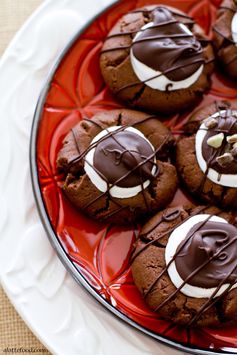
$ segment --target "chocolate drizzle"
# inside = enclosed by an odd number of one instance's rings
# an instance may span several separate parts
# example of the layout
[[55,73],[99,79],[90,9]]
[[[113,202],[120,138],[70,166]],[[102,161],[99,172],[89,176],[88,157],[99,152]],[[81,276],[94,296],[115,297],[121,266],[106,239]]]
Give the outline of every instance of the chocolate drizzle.
[[215,27],[213,27],[213,31],[214,31],[224,38],[226,41],[230,42],[230,44],[235,44],[234,40],[233,39],[226,36],[219,30]]
[[234,13],[236,13],[236,8],[233,8],[237,5],[234,4],[234,0],[233,2],[233,7],[229,6],[223,5],[220,6],[219,9],[228,10]]
[[[132,31],[110,34],[107,39],[115,37],[123,36],[127,35],[132,37],[133,41],[130,45],[122,46],[118,46],[102,49],[101,54],[112,51],[132,49],[135,57],[143,63],[161,73],[142,81],[134,82],[117,89],[116,94],[128,88],[143,84],[143,85],[152,80],[164,75],[171,80],[176,81],[182,80],[190,76],[197,71],[200,66],[214,61],[214,58],[206,62],[203,55],[203,48],[209,40],[205,39],[197,38],[192,34],[188,34],[180,25],[182,23],[191,26],[194,24],[193,20],[188,16],[174,11],[162,6],[158,6],[151,10],[141,9],[131,11],[131,13],[142,13],[149,17],[149,22],[154,24],[147,28],[142,28],[137,31]],[[186,22],[180,22],[178,17],[186,19]],[[167,85],[166,91],[170,90],[170,85]]]
[[[148,79],[143,81],[139,81],[126,85],[125,85],[116,91],[116,93],[118,93],[125,89],[129,88],[142,84],[146,84],[147,82],[157,78],[163,75],[164,74],[166,75],[170,73],[178,70],[183,68],[183,65],[177,65],[176,67],[170,68],[168,69],[164,72],[158,75],[153,76]],[[198,63],[201,64],[203,63],[203,60],[201,59],[197,59],[191,63],[190,63],[185,66],[196,64]],[[168,91],[169,87],[167,86],[166,90]]]
[[[226,223],[214,223],[210,221],[212,215],[207,215],[204,221],[197,224],[192,228],[183,242],[178,247],[173,257],[163,269],[158,276],[144,293],[144,298],[148,297],[163,275],[167,273],[168,269],[173,262],[177,263],[177,261],[180,257],[180,271],[182,268],[182,257],[188,256],[189,250],[188,250],[193,240],[195,240],[199,233],[201,233],[211,227],[212,231],[214,225],[214,234],[219,233],[219,238],[217,235],[217,245],[213,242],[211,243],[212,253],[209,245],[206,249],[206,253],[209,253],[207,258],[200,260],[195,256],[196,263],[183,275],[183,283],[160,304],[154,311],[158,311],[170,302],[182,288],[187,283],[191,284],[193,279],[197,279],[199,274],[205,277],[205,270],[209,269],[210,265],[214,265],[218,262],[227,266],[224,271],[219,268],[218,281],[214,280],[214,285],[215,289],[212,294],[207,300],[193,316],[187,325],[190,326],[194,323],[210,308],[223,297],[226,293],[230,291],[232,287],[237,281],[237,262],[236,258],[237,242],[237,229],[233,225]],[[133,254],[131,262],[134,262],[137,256],[139,255],[151,245],[157,245],[157,242],[166,236],[168,236],[178,227],[194,215],[202,213],[209,208],[208,206],[201,208],[198,212],[194,212],[173,227],[162,233],[141,247]],[[157,224],[144,234],[148,235],[164,221],[164,217],[162,217]],[[230,284],[221,295],[216,296],[223,284]],[[173,214],[174,220],[180,217],[179,209],[176,209]],[[143,239],[143,233],[138,238]],[[207,287],[211,287],[209,283]],[[220,212],[215,215],[218,215],[222,212]],[[213,274],[215,271],[213,268]]]
[[[148,160],[145,164],[141,164],[144,160],[153,155],[153,150],[150,144],[141,136],[131,131],[123,130],[125,131],[117,132],[115,130],[113,135],[105,136],[107,137],[96,145],[93,164],[96,170],[100,172],[109,184],[115,184],[121,187],[131,187],[139,185],[147,180],[153,180],[158,173],[158,168],[154,176],[151,172],[155,164],[153,160]],[[130,170],[134,171],[127,175]],[[120,178],[125,176],[127,177],[120,180]]]
[[[205,177],[207,177],[210,168],[214,169],[219,175],[219,181],[222,174],[237,174],[237,156],[233,156],[232,160],[229,163],[223,164],[218,163],[218,158],[226,153],[232,154],[231,153],[233,149],[233,145],[227,142],[227,137],[232,135],[237,134],[237,119],[236,114],[231,108],[226,108],[223,114],[217,105],[218,111],[218,117],[216,117],[217,122],[217,126],[213,128],[206,128],[207,132],[203,141],[202,148],[202,154],[207,164],[207,167],[205,173]],[[208,139],[220,133],[224,133],[224,138],[222,143],[219,148],[214,148],[208,145]]]
[[[229,274],[236,262],[237,248],[236,237],[237,239],[237,230],[232,224],[218,222],[208,221],[200,228],[199,223],[191,229],[184,240],[180,245],[182,251],[177,256],[175,262],[177,271],[183,280],[186,280],[199,266],[208,261],[207,265],[203,268],[191,278],[189,284],[198,287],[205,288],[218,287],[219,283],[223,280],[227,283],[235,282],[237,278],[237,272],[233,272]],[[193,234],[193,229],[198,227],[198,231]],[[221,252],[219,251],[225,247],[225,249]],[[215,254],[217,256],[210,260]],[[186,243],[186,238],[189,241]],[[227,279],[225,276],[229,275]]]
[[[221,57],[222,57],[222,61],[227,67],[231,64],[236,60],[237,60],[237,55],[236,51],[228,51],[228,55],[227,57],[225,47],[233,45],[236,45],[231,32],[231,27],[229,30],[229,34],[227,35],[223,33],[220,29],[222,27],[217,24],[217,25],[213,26],[213,31],[216,32],[217,36],[219,36],[223,38],[223,42],[221,45],[217,45],[217,50]],[[223,13],[230,13],[232,18],[234,16],[237,10],[237,3],[233,1],[231,2],[229,6],[223,5],[220,6],[219,10],[222,10]]]
[[[150,212],[150,207],[146,197],[145,190],[143,185],[144,181],[144,178],[154,179],[158,176],[159,172],[159,167],[156,163],[156,171],[154,175],[148,174],[147,170],[147,166],[151,167],[155,166],[154,159],[159,152],[163,150],[164,145],[167,144],[170,139],[169,133],[164,139],[161,145],[151,152],[146,155],[148,156],[140,156],[141,160],[134,162],[133,167],[129,169],[121,175],[112,183],[101,173],[99,169],[98,169],[87,161],[87,162],[101,177],[107,181],[107,191],[102,193],[98,196],[94,198],[92,197],[91,201],[86,204],[83,208],[85,210],[94,204],[100,199],[105,196],[106,196],[108,200],[112,201],[118,208],[106,214],[104,214],[103,219],[107,219],[125,209],[129,209],[131,212],[135,212],[134,208],[129,206],[125,206],[120,204],[118,199],[114,198],[110,195],[110,189],[116,185],[120,186],[123,181],[134,174],[136,175],[136,179],[139,179],[139,184],[141,184],[142,190],[141,192],[142,194],[147,211]],[[119,145],[120,149],[125,152],[127,148],[123,146],[123,143],[117,141],[115,136],[119,133],[124,133],[126,128],[135,126],[143,123],[151,119],[156,118],[156,116],[149,116],[141,120],[136,122],[132,125],[125,125],[119,128],[115,131],[108,131],[108,134],[89,146],[84,152],[80,152],[77,142],[77,136],[74,129],[72,131],[73,135],[78,152],[78,157],[75,158],[68,163],[68,171],[76,164],[83,161],[91,149],[95,148],[102,143],[107,140],[113,139],[115,143]],[[83,120],[95,125],[96,125],[101,131],[105,129],[97,122],[87,118],[83,118]],[[137,171],[138,175],[134,172]]]
[[[213,255],[202,263],[190,274],[186,277],[179,287],[164,300],[156,309],[156,311],[157,311],[163,307],[168,302],[183,288],[185,284],[188,284],[190,280],[207,266],[214,259],[218,257],[222,254],[223,250],[224,251],[230,246],[237,241],[237,235],[233,238],[223,246]],[[158,279],[160,279],[163,274],[167,271],[172,262],[174,262],[179,254],[183,249],[184,247],[196,232],[203,226],[208,222],[211,216],[208,216],[205,221],[201,223],[202,224],[198,227],[195,226],[193,231],[183,244],[179,246],[174,256],[160,275]],[[223,280],[220,281],[217,287],[218,291],[215,290],[212,295],[209,299],[210,305],[213,301],[215,302],[214,298],[216,294],[219,290],[223,283]],[[230,276],[228,273],[228,279],[232,274],[237,266],[235,263],[235,268],[231,270]],[[236,283],[236,278],[234,281],[230,281],[232,285]],[[222,295],[220,295],[219,298],[220,299]],[[194,316],[197,317],[197,314]],[[204,309],[202,313],[205,311]],[[189,321],[192,322],[193,320]]]
[[[192,33],[188,33],[176,19],[168,9],[162,7],[158,7],[152,14],[151,23],[152,25],[147,28],[136,36],[133,42],[133,46],[132,50],[135,57],[141,62],[156,71],[163,73],[172,81],[178,81],[183,80],[189,77],[197,71],[202,63],[204,63],[203,50],[201,44]],[[179,70],[166,71],[171,68],[173,69],[179,66]]]
[[[131,262],[133,262],[139,254],[149,247],[150,245],[154,244],[158,244],[161,246],[166,247],[159,243],[161,239],[168,235],[176,228],[184,222],[182,221],[175,226],[176,227],[170,228],[170,229],[151,240],[152,241],[147,242],[147,236],[153,232],[161,223],[165,221],[170,221],[168,222],[174,221],[181,216],[181,212],[180,208],[175,209],[167,215],[168,214],[163,214],[160,220],[150,229],[145,233],[140,234],[139,237],[142,241],[144,239],[146,240],[146,244],[141,248],[137,251],[135,251],[131,258]],[[199,214],[207,209],[207,207],[202,207],[199,211]],[[190,218],[192,215],[185,219],[184,220],[184,221]],[[169,218],[169,220],[166,219]]]

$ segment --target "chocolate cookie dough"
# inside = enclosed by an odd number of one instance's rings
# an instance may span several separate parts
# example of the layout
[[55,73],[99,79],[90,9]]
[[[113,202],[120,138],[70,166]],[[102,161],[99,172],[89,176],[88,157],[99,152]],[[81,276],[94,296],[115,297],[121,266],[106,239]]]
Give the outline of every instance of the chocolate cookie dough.
[[100,221],[123,224],[134,222],[139,218],[147,216],[164,207],[172,200],[177,188],[177,176],[175,167],[169,161],[169,152],[173,145],[174,141],[168,128],[158,121],[156,116],[152,116],[139,112],[125,109],[98,113],[90,119],[85,118],[72,128],[64,140],[62,148],[58,154],[57,167],[65,172],[65,180],[63,184],[63,190],[73,204],[91,217]]
[[213,27],[214,38],[213,39],[214,46],[216,50],[217,55],[226,73],[228,73],[232,78],[237,78],[237,0],[224,0],[221,4],[219,9],[217,12],[217,17]]
[[176,163],[177,169],[182,180],[188,191],[199,199],[223,207],[228,207],[237,208],[237,104],[224,102],[217,102],[194,113],[189,122],[185,128],[186,134],[177,142],[176,159]]
[[136,248],[132,256],[132,272],[135,283],[149,307],[160,314],[164,318],[173,322],[188,326],[211,326],[216,327],[237,324],[237,263],[236,259],[237,247],[237,229],[234,223],[234,218],[231,213],[223,212],[217,208],[201,206],[195,208],[179,207],[167,208],[164,212],[160,212],[149,220],[142,229],[136,244]]
[[187,15],[179,10],[161,5],[153,5],[132,11],[121,18],[112,29],[104,43],[101,53],[100,63],[102,73],[106,82],[117,98],[122,100],[132,107],[140,108],[148,111],[170,113],[179,111],[196,104],[210,85],[210,75],[213,70],[213,62],[214,58],[211,44],[205,36],[202,29]]

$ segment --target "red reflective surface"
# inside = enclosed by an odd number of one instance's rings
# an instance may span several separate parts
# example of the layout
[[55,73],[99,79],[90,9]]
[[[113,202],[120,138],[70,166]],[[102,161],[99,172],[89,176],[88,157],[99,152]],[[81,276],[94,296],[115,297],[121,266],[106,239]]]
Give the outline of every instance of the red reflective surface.
[[[127,316],[146,328],[175,341],[198,347],[215,350],[227,348],[237,348],[237,327],[217,330],[205,329],[197,330],[193,329],[188,331],[180,326],[176,326],[160,319],[159,315],[152,312],[147,308],[134,285],[129,267],[129,259],[134,239],[134,232],[132,228],[115,227],[108,229],[106,225],[94,222],[75,209],[63,194],[60,188],[62,176],[58,175],[56,167],[56,157],[65,136],[70,129],[84,116],[90,117],[99,111],[112,109],[121,107],[106,87],[101,76],[99,66],[99,54],[105,37],[110,29],[119,17],[130,10],[148,4],[159,4],[159,1],[143,0],[123,0],[102,15],[91,24],[76,41],[63,58],[53,78],[42,113],[41,120],[38,131],[37,154],[37,160],[40,186],[49,217],[57,236],[64,247],[70,259],[79,266],[80,271],[101,296],[105,298],[114,306]],[[204,0],[165,0],[161,3],[177,7],[195,18],[199,24],[203,26],[207,33],[211,35],[211,25],[215,17],[216,7],[220,4],[219,0],[208,1]],[[199,106],[206,104],[216,99],[227,98],[232,101],[237,98],[236,84],[225,78],[220,72],[216,71],[212,77],[213,82],[211,90],[203,99]],[[174,131],[179,130],[192,112],[188,113],[171,117],[166,123]],[[179,190],[171,204],[176,205],[186,201],[187,195]]]

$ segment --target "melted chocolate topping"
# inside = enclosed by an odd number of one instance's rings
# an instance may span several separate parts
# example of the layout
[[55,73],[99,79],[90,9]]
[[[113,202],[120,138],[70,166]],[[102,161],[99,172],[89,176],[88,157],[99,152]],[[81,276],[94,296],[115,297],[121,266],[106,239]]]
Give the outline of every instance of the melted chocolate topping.
[[[215,26],[214,25],[213,30],[215,32],[224,39],[222,45],[218,48],[218,52],[222,50],[224,48],[229,45],[236,44],[234,40],[231,32],[231,28],[228,29],[228,35],[225,34],[220,30],[221,26]],[[231,64],[236,60],[237,60],[237,55],[236,51],[229,51],[231,52],[227,52],[228,54],[228,58],[227,55],[223,52],[222,54],[224,61],[223,63],[227,66]],[[232,0],[234,1],[230,2],[229,6],[220,6],[220,10],[230,13],[232,18],[237,11],[237,5],[236,1]]]
[[[179,21],[177,21],[170,11],[163,7],[157,7],[152,13],[152,25],[138,34],[133,43],[133,54],[142,63],[155,70],[164,73],[168,72],[166,75],[170,80],[177,81],[183,80],[189,77],[197,71],[200,66],[202,60],[204,64],[203,52],[201,44],[195,37],[195,36],[186,32],[183,28]],[[180,69],[167,72],[168,69],[177,67]],[[194,63],[197,59],[198,63]]]
[[[104,196],[106,195],[108,199],[112,201],[118,208],[111,212],[104,214],[104,219],[110,218],[111,216],[115,215],[124,209],[127,209],[135,214],[135,208],[130,206],[125,206],[120,204],[118,199],[113,198],[109,193],[111,188],[116,185],[119,186],[120,182],[125,179],[136,170],[140,169],[143,170],[142,166],[152,162],[152,164],[157,154],[162,151],[164,147],[168,142],[170,138],[169,133],[164,139],[160,146],[159,146],[153,151],[151,155],[129,170],[114,183],[110,187],[108,182],[108,188],[106,192],[103,192],[98,196],[94,198],[87,204],[82,209],[86,210]],[[70,161],[68,165],[68,172],[76,164],[83,161],[85,157],[90,150],[94,148],[109,136],[114,137],[115,131],[109,132],[107,136],[103,137],[98,141],[92,144],[84,151],[80,152],[79,146],[77,141],[78,137],[76,130],[72,128],[72,133],[78,153],[78,156]],[[157,116],[148,116],[141,120],[140,120],[131,125],[125,125],[119,128],[116,132],[123,132],[126,128],[135,126],[153,119]],[[147,200],[146,194],[141,179],[140,181],[142,188],[142,194],[147,211],[150,212],[150,206]],[[97,122],[87,118],[83,118],[83,120],[98,127],[101,131],[105,128]],[[154,173],[154,178],[158,176],[159,172],[159,168],[157,165],[157,170],[155,174]],[[100,176],[100,172],[94,167],[93,167],[97,172]]]
[[[154,165],[154,159],[146,159],[153,155],[153,150],[150,144],[141,136],[131,131],[126,130],[124,131],[115,131],[113,135],[109,135],[103,140],[99,141],[96,147],[94,157],[94,166],[96,170],[100,172],[109,184],[115,184],[121,187],[131,187],[139,185],[147,180],[153,180],[155,176],[151,172]],[[145,164],[141,164],[146,160],[147,160]],[[121,179],[124,175],[126,178]],[[131,174],[127,174],[130,170]]]
[[[217,122],[218,122],[217,126],[211,129],[208,129],[202,144],[202,153],[203,157],[207,163],[208,170],[211,168],[218,172],[221,178],[221,174],[237,174],[237,156],[233,156],[233,160],[229,163],[225,165],[220,165],[217,160],[217,158],[224,154],[232,151],[233,145],[228,143],[226,139],[228,135],[229,137],[237,133],[237,118],[233,111],[228,109],[223,113],[219,112],[219,116],[217,118]],[[209,138],[218,134],[223,133],[225,137],[222,144],[220,148],[216,149],[209,146],[207,142]]]
[[[205,288],[218,287],[223,280],[227,283],[236,282],[237,278],[237,269],[231,273],[230,272],[236,264],[237,246],[237,228],[228,223],[208,221],[205,225],[198,223],[191,229],[184,240],[180,245],[182,251],[176,256],[175,261],[176,267],[179,274],[183,280],[186,280],[190,275],[194,273],[194,276],[189,280],[189,284],[198,287]],[[194,272],[202,265],[208,261],[208,263],[196,273]],[[223,251],[219,252],[225,245],[229,245]]]
[[[237,264],[236,260],[237,238],[237,230],[232,224],[227,224],[227,234],[221,235],[217,235],[217,244],[211,243],[214,253],[211,254],[210,249],[206,247],[206,252],[208,253],[208,257],[199,262],[190,269],[190,273],[183,275],[183,283],[160,304],[155,310],[158,311],[177,295],[186,283],[191,284],[192,280],[209,265],[218,262],[228,265],[224,274],[222,270],[219,275],[219,282],[214,284],[216,288],[214,292],[193,316],[187,326],[190,326],[194,323],[210,308],[230,291],[232,287],[237,281]],[[160,273],[158,277],[153,281],[149,287],[144,293],[144,298],[146,298],[152,291],[157,283],[167,271],[171,264],[181,255],[187,253],[186,245],[193,240],[195,235],[204,230],[208,229],[207,225],[214,231],[221,229],[216,228],[218,224],[214,223],[215,225],[213,229],[210,219],[213,215],[207,215],[207,217],[204,221],[197,224],[191,229],[188,235],[182,243],[178,247],[173,257]],[[175,229],[194,215],[205,212],[208,208],[208,206],[202,207],[197,211],[192,213],[180,222],[177,221],[177,225],[160,234],[150,241],[143,244],[132,256],[131,262],[151,245],[159,245],[157,244],[162,238],[171,234]],[[165,220],[165,215],[158,222],[158,223],[145,233],[145,236],[149,234]],[[228,283],[230,284],[221,295],[216,296],[222,285]],[[170,214],[174,217],[170,220],[174,220],[180,217],[179,209]],[[138,237],[143,240],[143,233]],[[221,214],[221,210],[220,212],[215,215]],[[211,287],[209,282],[208,287]],[[230,251],[230,257],[228,254]]]
[[[170,44],[173,40],[176,45],[181,44],[180,48],[181,52],[177,49],[176,54],[180,53],[180,59],[176,57],[176,63],[172,58],[173,52],[169,56],[169,61],[173,62],[172,65],[168,66],[162,63],[163,72],[160,66],[161,74],[158,74],[153,77],[143,81],[138,80],[138,81],[123,86],[116,91],[117,94],[123,90],[143,84],[144,89],[146,82],[157,78],[163,75],[175,81],[175,76],[180,81],[179,77],[184,79],[187,72],[193,73],[203,64],[208,64],[215,61],[215,57],[205,61],[203,54],[203,48],[211,41],[206,38],[196,38],[192,35],[190,35],[183,30],[180,26],[181,22],[189,27],[187,28],[192,28],[194,22],[192,18],[185,14],[180,13],[162,6],[158,6],[150,10],[146,9],[139,9],[131,11],[130,13],[140,13],[152,20],[152,16],[157,21],[155,13],[162,10],[168,11],[169,15],[174,18],[166,23],[154,24],[148,29],[141,28],[137,31],[133,30],[115,33],[108,35],[107,40],[116,37],[130,36],[132,40],[139,31],[141,33],[149,31],[154,32],[154,35],[146,37],[140,39],[140,34],[138,39],[129,45],[117,46],[107,48],[101,50],[101,54],[110,52],[123,50],[128,51],[133,47],[138,50],[136,47],[140,46],[140,53],[146,46],[150,47],[149,42],[155,44],[157,40],[165,42],[170,40]],[[181,59],[182,46],[186,40],[193,41],[193,45],[195,42],[194,49],[196,46],[196,51],[191,48],[192,53],[189,53],[189,60],[187,60],[187,51],[184,54],[183,62]],[[166,28],[166,32],[169,26],[178,26],[179,33],[169,33],[169,37],[162,35],[162,31]],[[200,46],[198,54],[197,43]],[[167,86],[167,91],[169,91],[170,85]],[[178,21],[182,17],[182,22]],[[161,29],[161,33],[157,32]],[[179,59],[179,64],[177,61]],[[186,50],[187,46],[185,46]]]

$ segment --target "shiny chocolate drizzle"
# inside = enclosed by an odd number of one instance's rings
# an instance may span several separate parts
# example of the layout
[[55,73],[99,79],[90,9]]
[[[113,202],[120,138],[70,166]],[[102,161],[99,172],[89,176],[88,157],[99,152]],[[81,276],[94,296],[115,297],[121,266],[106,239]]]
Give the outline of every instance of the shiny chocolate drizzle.
[[[157,177],[158,170],[154,176],[151,172],[155,164],[150,157],[152,157],[154,152],[150,144],[141,136],[131,131],[124,130],[117,132],[115,131],[113,135],[107,135],[104,140],[99,141],[95,149],[94,160],[93,164],[96,171],[99,171],[109,184],[114,184],[121,187],[131,187],[139,185],[147,180],[153,180],[156,175]],[[144,160],[147,163],[143,164]],[[127,173],[131,171],[128,175]]]
[[[208,174],[210,168],[214,169],[219,175],[219,181],[222,174],[237,174],[237,156],[233,156],[233,160],[229,163],[225,165],[218,164],[217,158],[224,154],[232,151],[232,145],[227,142],[227,137],[232,135],[237,134],[237,119],[236,115],[231,108],[226,107],[225,112],[226,113],[222,113],[220,108],[216,103],[219,114],[217,118],[217,126],[211,129],[207,129],[207,132],[203,141],[202,148],[202,153],[203,157],[206,161],[207,167],[205,174],[205,181]],[[220,148],[213,148],[209,146],[207,142],[210,137],[214,136],[220,133],[224,133],[224,139],[222,144]]]
[[[180,25],[181,23],[191,28],[194,23],[193,19],[187,15],[177,12],[172,9],[168,9],[163,6],[158,6],[150,10],[146,9],[139,9],[131,11],[131,13],[141,13],[149,17],[149,21],[154,23],[148,28],[142,28],[136,31],[130,31],[115,33],[108,36],[107,39],[123,36],[130,36],[132,41],[139,32],[139,37],[129,45],[125,46],[115,46],[110,48],[102,49],[100,54],[121,50],[129,50],[132,48],[135,56],[150,67],[161,72],[153,77],[143,81],[139,81],[123,86],[116,91],[116,94],[128,88],[143,84],[144,85],[149,81],[164,75],[171,80],[178,81],[187,78],[192,74],[203,64],[207,64],[213,62],[215,58],[206,61],[203,55],[203,49],[210,41],[205,38],[198,38],[184,31]],[[182,17],[182,22],[178,20]],[[167,91],[169,90],[169,86],[167,86]]]
[[[178,81],[186,79],[196,72],[202,63],[204,63],[203,50],[201,44],[192,33],[190,34],[185,31],[181,25],[167,8],[159,7],[154,12],[153,10],[151,21],[152,25],[144,30],[134,39],[133,46],[133,54],[142,63],[155,70],[166,74],[167,78],[174,81]],[[174,69],[170,72],[170,68]]]
[[221,4],[219,8],[219,9],[228,10],[234,13],[237,11],[237,4],[236,0],[232,0],[229,4],[229,6],[223,4],[223,5]]
[[[230,224],[225,224],[229,227],[224,226],[224,233],[222,234],[222,228],[220,232],[219,224],[214,223],[214,230],[218,230],[220,237],[217,238],[217,245],[214,245],[212,256],[210,248],[206,250],[209,255],[210,256],[190,267],[190,273],[187,272],[183,277],[183,283],[160,304],[154,311],[158,311],[172,300],[185,284],[191,284],[194,277],[207,268],[209,264],[214,264],[219,261],[229,266],[218,275],[219,282],[215,283],[216,288],[211,297],[207,299],[207,300],[193,316],[187,325],[188,327],[194,324],[208,309],[212,307],[223,297],[228,293],[237,281],[237,263],[236,259],[237,241],[237,228]],[[202,222],[196,224],[190,231],[188,235],[182,243],[178,247],[173,257],[163,269],[157,278],[153,281],[149,287],[144,293],[144,298],[148,297],[157,283],[168,270],[171,264],[176,261],[179,256],[187,253],[187,248],[192,240],[196,240],[194,236],[211,226],[213,229],[213,225],[210,220],[213,215],[207,215],[206,219]],[[160,234],[150,241],[145,243],[144,245],[134,252],[131,259],[131,263],[145,250],[151,245],[159,245],[159,241],[166,236],[168,236],[178,227],[193,216],[202,213],[208,210],[209,206],[204,206],[197,211],[191,212],[189,216],[178,222],[175,226]],[[166,217],[163,215],[156,225],[144,234],[146,235],[140,234],[139,239],[143,240],[144,236],[148,235],[163,222],[166,221]],[[178,208],[170,213],[169,221],[174,221],[180,217],[182,209]],[[216,297],[217,294],[222,285],[228,283],[229,285],[223,293]],[[227,254],[230,250],[230,256]],[[221,210],[220,212],[215,215],[221,214]],[[181,265],[179,269],[183,268]]]
[[[217,26],[213,26],[213,31],[215,32],[224,39],[223,45],[218,49],[218,51],[225,47],[227,45],[229,45],[236,44],[232,37],[231,30],[230,28],[230,34],[227,36],[218,29]],[[227,6],[221,5],[219,9],[222,10],[231,12],[234,15],[237,11],[237,3],[233,0],[231,4],[230,2],[230,6]],[[237,61],[237,53],[233,53],[231,57],[228,61],[225,61],[225,65],[227,65],[227,66],[234,62],[236,59]]]
[[[186,280],[190,275],[194,273],[192,278],[190,279],[189,284],[197,287],[206,288],[218,287],[220,283],[225,279],[226,283],[236,282],[237,278],[237,270],[229,274],[236,262],[237,248],[237,229],[232,224],[219,222],[207,221],[204,226],[200,227],[201,222],[196,224],[189,232],[180,245],[182,251],[177,256],[175,260],[176,269],[183,280]],[[197,273],[194,272],[203,264],[207,264]],[[228,275],[229,275],[227,279],[224,278]],[[222,252],[223,246],[225,248]]]
[[[107,183],[108,187],[106,192],[102,192],[98,197],[92,198],[90,202],[83,206],[83,209],[86,210],[100,199],[105,196],[115,204],[118,208],[104,215],[103,219],[109,218],[127,208],[131,212],[135,212],[133,207],[121,205],[118,199],[113,198],[110,194],[110,189],[116,185],[121,187],[121,183],[132,175],[137,171],[140,181],[139,182],[142,188],[142,194],[147,211],[150,212],[150,206],[147,200],[143,183],[144,178],[149,176],[150,181],[154,179],[159,175],[159,166],[156,164],[156,172],[152,176],[147,170],[148,167],[154,166],[154,159],[157,155],[169,141],[170,135],[168,134],[164,139],[161,145],[145,157],[141,156],[141,160],[132,163],[133,167],[132,167],[122,174],[117,174],[121,177],[117,178],[112,184],[107,178]],[[138,124],[141,124],[152,119],[156,118],[156,116],[148,116],[142,120],[136,122],[132,125],[126,125],[122,126],[115,131],[108,131],[108,134],[89,146],[85,151],[81,152],[80,151],[77,141],[78,140],[76,128],[72,128],[72,132],[76,147],[78,151],[78,156],[69,162],[68,166],[68,170],[77,163],[83,161],[90,150],[99,146],[105,141],[111,142],[110,138],[114,140],[114,144],[119,146],[120,153],[127,151],[127,147],[121,146],[121,142],[117,142],[116,136],[119,133],[125,133],[125,129],[129,127],[134,127]],[[99,123],[87,118],[83,118],[83,120],[98,127],[101,131],[105,129]],[[114,166],[118,172],[116,164],[116,155],[118,156],[116,152],[114,152],[114,161]],[[101,176],[102,175],[95,165],[91,167]],[[129,159],[131,167],[131,155],[128,159],[128,155],[126,152],[126,158],[123,164],[124,166],[125,161]],[[103,158],[107,157],[106,156],[103,151],[100,152],[104,154]],[[106,154],[111,152],[105,151]]]
[[[131,258],[131,262],[132,262],[136,259],[138,255],[148,248],[150,245],[155,244],[161,246],[165,248],[165,245],[160,244],[160,240],[171,233],[172,232],[186,220],[188,220],[192,215],[192,214],[188,217],[177,224],[175,226],[160,234],[153,239],[148,242],[148,237],[161,223],[166,222],[170,222],[175,221],[179,218],[180,218],[182,211],[180,208],[174,208],[173,210],[168,212],[164,211],[161,217],[154,226],[144,233],[139,234],[139,239],[141,240],[145,240],[146,244],[134,252]],[[207,209],[206,205],[205,207],[201,207],[198,212],[199,213],[203,212]]]

